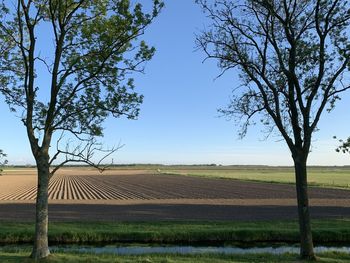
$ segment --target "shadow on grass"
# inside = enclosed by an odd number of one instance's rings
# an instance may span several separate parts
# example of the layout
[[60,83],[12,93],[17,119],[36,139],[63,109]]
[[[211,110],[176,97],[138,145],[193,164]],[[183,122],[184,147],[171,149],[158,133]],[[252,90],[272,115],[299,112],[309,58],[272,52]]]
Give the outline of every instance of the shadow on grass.
[[[46,260],[35,261],[27,257],[30,254],[20,253],[21,254],[13,253],[0,254],[0,263],[7,263],[21,262],[28,263],[39,262],[56,263],[76,263],[80,262],[103,263],[115,262],[131,263],[191,263],[199,262],[206,263],[223,263],[234,262],[238,263],[259,262],[275,262],[273,263],[282,262],[289,263],[304,262],[308,261],[299,261],[297,255],[293,254],[275,255],[268,254],[246,255],[228,255],[218,254],[196,255],[153,255],[131,256],[119,256],[104,254],[100,255],[88,254],[62,254],[62,253],[51,255]],[[317,262],[331,263],[335,262],[342,263],[350,262],[350,254],[330,252],[320,254]]]

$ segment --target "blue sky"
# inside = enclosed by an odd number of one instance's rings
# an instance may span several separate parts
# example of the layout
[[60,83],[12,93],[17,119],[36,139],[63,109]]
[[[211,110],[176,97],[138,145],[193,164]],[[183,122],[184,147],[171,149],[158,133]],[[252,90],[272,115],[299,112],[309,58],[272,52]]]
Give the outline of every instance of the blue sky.
[[[242,141],[238,137],[238,128],[234,122],[218,117],[217,108],[223,107],[228,103],[232,88],[238,85],[237,71],[230,72],[219,79],[215,79],[219,72],[215,61],[202,62],[205,54],[195,50],[195,34],[205,27],[205,16],[193,1],[168,1],[163,11],[147,31],[144,38],[158,49],[156,55],[146,66],[146,74],[134,75],[137,90],[145,96],[138,121],[122,119],[108,119],[105,123],[105,135],[101,140],[107,145],[114,145],[120,141],[125,145],[114,157],[114,162],[121,163],[199,164],[203,163],[234,164],[292,165],[289,150],[279,136],[272,136],[266,140],[259,126],[251,127],[246,137]],[[350,165],[350,156],[336,153],[337,140],[332,139],[333,135],[343,138],[350,136],[350,126],[348,122],[350,97],[348,92],[337,105],[336,109],[330,114],[324,113],[319,126],[320,131],[315,134],[313,148],[309,160],[309,165]],[[0,103],[1,116],[0,147],[6,151],[10,164],[23,164],[34,163],[26,136],[24,127],[4,103]]]

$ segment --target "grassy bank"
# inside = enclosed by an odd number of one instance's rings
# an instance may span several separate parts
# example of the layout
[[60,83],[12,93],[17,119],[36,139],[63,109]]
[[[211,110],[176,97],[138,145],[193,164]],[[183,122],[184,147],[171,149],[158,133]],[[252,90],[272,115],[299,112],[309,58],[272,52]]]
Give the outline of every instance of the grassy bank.
[[[262,254],[254,255],[221,255],[215,254],[193,255],[189,255],[185,256],[181,255],[154,255],[132,256],[99,255],[87,254],[55,253],[46,260],[43,260],[39,262],[58,263],[69,263],[84,262],[99,263],[116,262],[133,263],[137,262],[142,263],[195,263],[199,262],[206,263],[218,262],[216,263],[237,262],[278,262],[293,263],[298,262],[298,256],[293,254],[275,255]],[[30,263],[35,261],[28,259],[29,251],[6,252],[0,251],[0,262],[5,263],[21,262]],[[318,255],[319,262],[332,262],[332,263],[336,262],[341,263],[350,262],[350,255],[343,253],[324,253]]]
[[[191,244],[203,242],[216,242],[220,243],[229,242],[298,242],[299,238],[297,221],[270,221],[268,222],[141,222],[107,223],[51,223],[49,227],[49,239],[51,243],[96,243],[103,242],[107,243],[118,242],[159,243],[176,243]],[[340,242],[350,242],[350,219],[344,219],[340,220],[313,220],[313,232],[315,243]],[[34,225],[29,223],[0,222],[0,243],[5,244],[24,243],[28,243],[32,242],[34,230]]]
[[[218,178],[242,180],[264,182],[295,184],[295,179],[293,167],[276,167],[260,166],[256,167],[252,166],[231,166],[223,167],[196,167],[198,168],[191,167],[187,168],[185,167],[164,167],[160,169],[161,173],[188,176],[195,176],[211,178]],[[308,167],[308,177],[309,185],[314,186],[334,188],[350,189],[350,167]]]

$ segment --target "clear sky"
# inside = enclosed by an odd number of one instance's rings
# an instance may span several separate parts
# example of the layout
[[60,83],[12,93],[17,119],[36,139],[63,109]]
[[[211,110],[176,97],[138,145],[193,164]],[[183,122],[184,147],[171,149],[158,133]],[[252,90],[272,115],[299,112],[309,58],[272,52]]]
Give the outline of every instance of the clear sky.
[[[120,141],[125,145],[114,157],[114,163],[150,163],[173,164],[201,164],[205,163],[236,164],[292,165],[289,150],[278,135],[265,140],[260,126],[251,127],[246,137],[242,141],[238,137],[238,128],[234,122],[218,117],[217,108],[223,107],[228,103],[232,88],[238,85],[237,71],[231,71],[219,79],[215,79],[219,72],[215,61],[202,62],[205,54],[195,50],[195,34],[205,27],[206,19],[199,7],[191,0],[172,1],[167,0],[164,10],[147,31],[144,38],[157,49],[156,55],[146,66],[145,74],[134,76],[137,90],[146,96],[137,121],[122,119],[108,119],[105,123],[105,135],[102,141],[107,145],[114,145]],[[350,93],[346,93],[333,112],[324,114],[319,125],[320,131],[315,134],[312,152],[309,159],[309,165],[350,165],[350,155],[345,155],[334,152],[338,142],[333,139],[333,135],[343,138],[350,136],[349,112]],[[0,103],[0,147],[7,153],[10,164],[25,164],[34,163],[27,139],[24,126],[16,116],[10,112],[5,104]]]

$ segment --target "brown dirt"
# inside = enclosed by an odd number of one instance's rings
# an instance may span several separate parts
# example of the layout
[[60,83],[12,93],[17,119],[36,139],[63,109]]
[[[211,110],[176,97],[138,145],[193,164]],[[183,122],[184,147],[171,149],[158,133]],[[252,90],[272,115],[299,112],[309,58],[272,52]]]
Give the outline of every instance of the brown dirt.
[[[210,220],[231,220],[288,219],[297,217],[295,194],[295,189],[293,185],[248,182],[233,180],[203,178],[153,174],[146,170],[113,170],[101,175],[95,170],[67,168],[52,178],[49,189],[50,207],[50,217],[54,220],[168,220],[187,220],[191,219]],[[32,220],[34,216],[34,206],[36,191],[36,176],[34,170],[10,170],[0,177],[0,218],[4,220]],[[320,188],[310,188],[310,198],[312,217],[350,217],[350,191]]]

